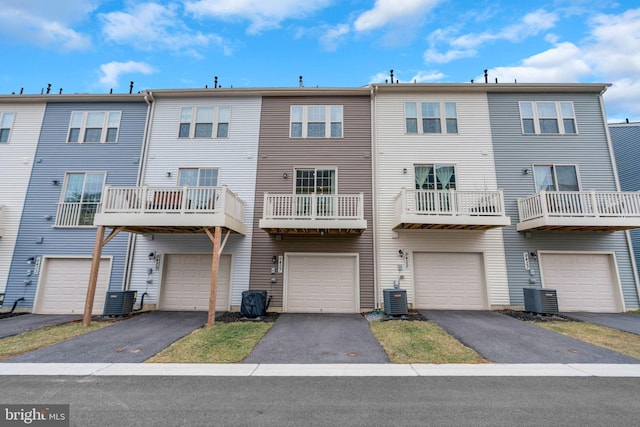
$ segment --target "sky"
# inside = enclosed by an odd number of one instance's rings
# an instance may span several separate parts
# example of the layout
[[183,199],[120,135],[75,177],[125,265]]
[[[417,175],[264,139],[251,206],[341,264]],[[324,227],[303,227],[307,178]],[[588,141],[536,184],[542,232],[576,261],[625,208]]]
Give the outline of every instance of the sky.
[[389,80],[390,69],[400,82],[435,83],[484,83],[483,70],[487,69],[490,82],[550,83],[612,83],[604,96],[609,122],[640,121],[640,5],[638,0],[540,0],[535,2],[515,0],[492,1],[430,0],[195,0],[144,1],[118,0],[0,0],[0,44],[5,52],[0,70],[0,94],[39,94],[51,84],[51,93],[128,93],[131,80],[135,90],[214,87],[215,75],[221,87],[297,87],[301,76],[306,87],[357,87]]

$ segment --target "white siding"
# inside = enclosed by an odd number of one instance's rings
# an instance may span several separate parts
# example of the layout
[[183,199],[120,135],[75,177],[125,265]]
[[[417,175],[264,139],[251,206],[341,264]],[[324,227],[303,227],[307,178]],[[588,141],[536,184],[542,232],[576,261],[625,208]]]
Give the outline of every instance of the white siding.
[[[0,227],[4,228],[4,235],[0,239],[0,292],[4,292],[6,285],[10,266],[16,241],[24,203],[44,113],[45,103],[24,104],[0,103],[0,112],[16,112],[9,142],[0,144],[0,169],[2,173],[3,181],[0,187],[0,203],[2,210]],[[25,258],[25,270],[27,266]]]
[[[231,305],[240,306],[242,291],[248,290],[250,265],[259,127],[261,110],[261,99],[257,97],[238,98],[220,97],[185,99],[157,99],[153,118],[148,151],[142,185],[177,185],[179,167],[219,168],[218,185],[225,185],[245,202],[245,214],[246,236],[231,235],[222,253],[233,255],[231,294]],[[160,268],[156,269],[155,262],[148,260],[149,252],[166,253],[207,253],[213,251],[213,244],[205,234],[157,234],[153,236],[137,236],[130,285],[130,289],[148,293],[144,303],[157,304],[158,290],[162,276]],[[181,108],[193,106],[214,106],[231,107],[231,119],[229,127],[229,137],[224,139],[181,139],[177,138]],[[154,269],[151,275],[146,274],[149,267]],[[167,172],[171,172],[171,177],[167,177]],[[153,282],[147,284],[147,278]]]
[[[412,230],[393,232],[391,226],[394,213],[394,200],[401,188],[415,189],[414,164],[439,163],[455,164],[457,190],[497,190],[487,98],[484,93],[455,94],[422,92],[377,95],[375,99],[375,152],[377,221],[376,225],[378,250],[377,277],[380,300],[382,289],[390,288],[401,275],[400,286],[407,290],[408,301],[412,305],[414,294],[412,256],[413,252],[480,252],[484,254],[487,282],[487,298],[490,306],[509,305],[509,296],[502,233],[500,229],[486,231],[452,230]],[[456,102],[459,133],[445,135],[405,134],[404,103],[411,102],[432,101]],[[401,258],[397,252],[401,249],[409,254],[407,261]],[[398,264],[403,264],[403,270],[398,272]],[[408,173],[403,173],[405,167]]]

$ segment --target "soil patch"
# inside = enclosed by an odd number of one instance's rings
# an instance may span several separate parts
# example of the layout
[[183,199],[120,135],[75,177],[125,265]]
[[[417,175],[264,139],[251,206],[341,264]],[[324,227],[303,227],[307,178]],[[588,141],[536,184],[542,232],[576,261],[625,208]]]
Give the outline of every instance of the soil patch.
[[525,321],[540,322],[566,322],[575,321],[574,319],[570,319],[565,316],[558,314],[545,314],[522,311],[513,310],[507,309],[497,310],[498,312],[515,318],[519,320]]
[[220,316],[216,317],[216,322],[228,323],[241,322],[266,322],[270,323],[275,322],[278,318],[280,314],[275,312],[267,312],[264,316],[260,316],[256,318],[248,318],[244,316],[239,312],[226,312]]

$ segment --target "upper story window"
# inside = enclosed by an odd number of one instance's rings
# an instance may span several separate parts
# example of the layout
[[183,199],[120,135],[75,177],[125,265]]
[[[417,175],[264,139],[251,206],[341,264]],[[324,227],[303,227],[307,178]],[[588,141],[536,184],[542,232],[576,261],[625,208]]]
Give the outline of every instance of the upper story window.
[[525,134],[577,134],[577,129],[573,104],[571,101],[536,101],[519,102],[522,125],[522,132]]
[[456,182],[455,165],[449,164],[424,164],[422,165],[415,165],[414,169],[415,177],[415,188],[419,190],[441,190],[456,189]]
[[213,187],[217,186],[218,176],[218,169],[214,168],[181,168],[179,171],[179,178],[178,185],[183,186],[190,186]]
[[576,165],[534,165],[535,182],[536,186],[536,191],[579,191],[579,183]]
[[0,112],[0,143],[8,143],[15,116],[15,113],[9,112]]
[[56,226],[61,227],[76,227],[93,226],[94,216],[98,209],[100,203],[105,180],[105,173],[95,173],[75,172],[66,174],[65,179],[64,187],[56,218]]
[[428,134],[457,134],[458,130],[457,107],[455,102],[407,102],[405,105],[405,119],[406,133],[411,134],[425,133]]
[[181,113],[179,131],[179,138],[194,138],[199,139],[228,138],[231,107],[211,107],[186,107],[181,109]]
[[115,143],[118,139],[121,117],[121,111],[73,111],[71,116],[68,134],[67,142],[72,143]]
[[343,106],[339,105],[323,106],[307,106],[293,105],[290,111],[290,138],[343,138]]

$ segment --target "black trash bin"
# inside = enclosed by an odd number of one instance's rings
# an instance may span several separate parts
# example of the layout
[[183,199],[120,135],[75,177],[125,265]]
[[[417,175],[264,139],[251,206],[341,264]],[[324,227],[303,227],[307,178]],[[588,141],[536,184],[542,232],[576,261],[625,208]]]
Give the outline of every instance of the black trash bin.
[[262,290],[260,291],[242,291],[242,299],[240,311],[243,316],[249,318],[254,318],[264,316],[268,308],[271,297],[267,298],[267,291]]

